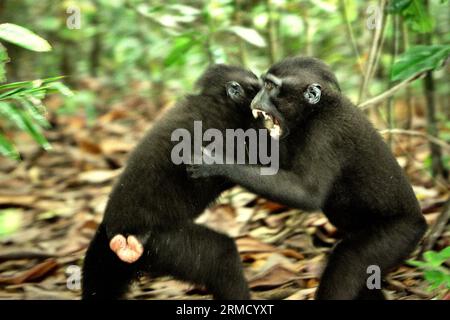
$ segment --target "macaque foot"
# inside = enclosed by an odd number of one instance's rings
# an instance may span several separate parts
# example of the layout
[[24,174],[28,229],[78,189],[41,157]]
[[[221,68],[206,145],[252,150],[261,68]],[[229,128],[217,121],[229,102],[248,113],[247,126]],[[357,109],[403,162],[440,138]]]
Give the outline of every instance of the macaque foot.
[[117,255],[119,259],[127,263],[133,263],[139,259],[142,255],[144,250],[143,246],[139,240],[135,236],[129,235],[126,239],[122,234],[118,234],[112,238],[110,242],[110,247],[113,252]]

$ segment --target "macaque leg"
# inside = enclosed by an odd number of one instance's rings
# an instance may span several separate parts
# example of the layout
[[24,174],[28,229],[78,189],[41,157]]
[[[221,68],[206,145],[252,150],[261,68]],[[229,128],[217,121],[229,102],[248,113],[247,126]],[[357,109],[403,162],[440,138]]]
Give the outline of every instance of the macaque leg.
[[121,261],[109,247],[109,243],[107,234],[104,225],[100,225],[94,237],[89,246],[84,260],[82,286],[82,299],[120,299],[126,291],[130,282],[134,279],[137,271],[135,264],[128,264]]
[[244,300],[250,298],[247,282],[244,276],[241,260],[234,241],[227,236],[191,222],[172,226],[163,230],[159,229],[151,234],[145,244],[145,253],[139,261],[139,265],[147,266],[150,275],[170,275],[181,280],[204,286],[212,294],[215,299],[224,300]]

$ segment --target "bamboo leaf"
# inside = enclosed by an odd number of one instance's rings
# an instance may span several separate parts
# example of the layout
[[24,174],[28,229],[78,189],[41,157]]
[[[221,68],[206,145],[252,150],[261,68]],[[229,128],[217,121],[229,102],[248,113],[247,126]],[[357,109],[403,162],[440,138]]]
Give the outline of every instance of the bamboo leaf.
[[0,114],[2,114],[8,119],[14,123],[18,128],[25,131],[40,145],[47,150],[51,149],[51,146],[43,134],[40,127],[34,123],[30,115],[26,112],[17,108],[10,104],[5,102],[0,102]]
[[44,39],[27,29],[23,27],[14,24],[8,23],[0,24],[0,39],[7,41],[19,46],[33,51],[40,52],[44,52],[51,51],[51,47],[49,43]]
[[186,59],[186,54],[192,47],[198,43],[194,38],[186,36],[183,36],[176,39],[174,45],[164,61],[164,64],[166,67],[174,65],[183,61]]
[[51,127],[45,116],[45,107],[42,105],[40,100],[38,100],[34,103],[26,99],[22,98],[17,99],[23,107],[30,115],[41,127],[45,128],[49,128]]
[[17,151],[12,142],[9,141],[4,135],[0,133],[0,154],[1,154],[14,160],[16,160],[20,159],[19,153]]
[[406,79],[416,74],[429,70],[433,70],[439,67],[450,54],[450,45],[431,45],[429,46],[421,45],[419,46],[412,47],[406,52],[400,56],[393,66],[391,72],[391,79],[394,81]]
[[226,31],[229,31],[233,33],[249,43],[255,46],[260,47],[264,47],[266,46],[266,42],[265,40],[257,31],[253,29],[240,26],[231,26],[226,29]]
[[0,44],[0,82],[2,82],[6,81],[6,76],[5,65],[9,60],[6,50],[3,45]]

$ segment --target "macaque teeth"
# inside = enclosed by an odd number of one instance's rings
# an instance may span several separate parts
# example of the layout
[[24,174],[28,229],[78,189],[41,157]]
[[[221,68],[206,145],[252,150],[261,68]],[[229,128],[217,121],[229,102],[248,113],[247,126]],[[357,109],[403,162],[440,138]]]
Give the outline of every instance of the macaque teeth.
[[253,109],[252,112],[253,117],[256,119],[261,116],[263,117],[264,123],[264,127],[269,130],[270,136],[273,138],[278,140],[281,136],[282,134],[282,130],[278,119],[274,117],[270,114],[262,110],[257,109]]
[[271,117],[265,117],[264,124],[265,127],[270,130],[274,127],[274,123]]
[[282,131],[280,126],[275,124],[271,130],[270,128],[270,136],[275,139],[277,140],[281,137]]

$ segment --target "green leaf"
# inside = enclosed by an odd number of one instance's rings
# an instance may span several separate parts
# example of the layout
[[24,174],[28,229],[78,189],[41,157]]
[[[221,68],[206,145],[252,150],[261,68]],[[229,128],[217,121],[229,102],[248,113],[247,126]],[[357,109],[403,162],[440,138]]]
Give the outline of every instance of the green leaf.
[[431,270],[429,271],[425,271],[424,274],[425,279],[431,284],[431,288],[434,289],[438,288],[441,285],[445,283],[446,279],[445,274],[439,271],[435,270]]
[[410,265],[422,268],[424,268],[428,267],[428,263],[420,261],[413,260],[409,260],[406,262]]
[[16,160],[20,159],[20,158],[19,154],[14,146],[5,136],[0,133],[0,154],[1,154],[14,160]]
[[433,70],[440,66],[450,53],[450,45],[421,45],[419,46],[411,47],[408,51],[401,55],[394,64],[391,71],[391,77],[392,81],[403,80],[427,70]]
[[450,260],[450,246],[448,247],[447,247],[441,250],[438,254],[439,258],[441,259],[442,263],[448,260]]
[[233,33],[249,43],[257,47],[264,47],[266,46],[266,42],[264,38],[255,30],[253,29],[240,26],[231,26],[225,30]]
[[13,89],[22,87],[27,86],[32,86],[32,81],[22,81],[20,82],[16,82],[5,84],[0,86],[0,91],[8,89]]
[[[69,96],[73,94],[66,86],[56,80],[59,80],[64,77],[51,77],[53,78],[40,79],[29,81],[16,82],[3,85],[0,86],[0,90],[5,92],[0,93],[0,99],[14,98],[14,96],[19,95],[38,95],[43,96],[47,92],[52,92],[56,91]],[[11,88],[12,90],[8,91],[3,91]]]
[[1,100],[7,99],[15,95],[18,95],[19,93],[27,90],[28,89],[24,87],[20,87],[12,90],[7,91],[0,94],[0,100]]
[[45,137],[42,133],[40,127],[34,123],[32,119],[28,113],[24,111],[19,109],[8,103],[0,102],[0,113],[6,116],[10,120],[20,129],[25,131],[40,145],[47,150],[51,149],[51,146]]
[[441,265],[445,260],[442,260],[440,256],[437,252],[432,251],[428,251],[424,253],[424,259],[428,262],[430,266],[435,267],[437,267]]
[[168,6],[170,8],[179,11],[182,15],[186,15],[193,16],[198,15],[202,12],[200,10],[191,6],[179,4],[173,4]]
[[410,5],[406,7],[406,8],[403,12],[404,17],[406,18],[407,23],[409,23],[414,31],[421,33],[428,33],[432,31],[434,26],[433,20],[427,11],[426,7],[424,5],[422,0],[413,0]]
[[409,7],[413,0],[391,0],[388,5],[387,8],[388,13],[399,13],[401,12],[408,7]]
[[186,36],[182,36],[182,37],[177,38],[174,43],[174,45],[164,61],[164,65],[167,67],[171,66],[175,64],[180,64],[180,62],[184,61],[186,57],[186,53],[195,45],[199,43],[196,40],[191,37]]
[[59,82],[53,82],[49,84],[49,87],[53,88],[58,92],[65,96],[70,97],[74,96],[74,94],[72,90],[61,82],[57,81]]
[[44,52],[51,51],[51,47],[49,43],[44,39],[27,29],[17,25],[8,23],[3,23],[5,24],[0,24],[0,39],[10,42],[26,49],[38,52]]
[[7,52],[3,45],[0,42],[0,82],[2,82],[6,81],[6,74],[5,65],[8,61],[9,63],[9,58],[7,54]]
[[33,103],[33,102],[23,98],[18,98],[17,100],[19,101],[24,108],[35,121],[41,126],[45,128],[49,128],[51,127],[45,116],[46,111],[40,100],[38,100]]

